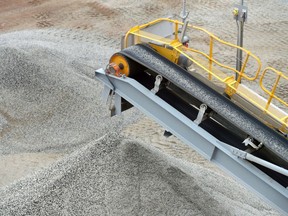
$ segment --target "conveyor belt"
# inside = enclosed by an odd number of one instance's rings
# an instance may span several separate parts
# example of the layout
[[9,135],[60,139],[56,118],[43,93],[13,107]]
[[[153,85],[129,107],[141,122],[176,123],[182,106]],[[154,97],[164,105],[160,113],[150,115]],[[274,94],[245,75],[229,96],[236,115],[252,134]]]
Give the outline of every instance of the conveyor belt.
[[[229,130],[217,123],[212,119],[208,118],[201,122],[199,126],[203,128],[204,130],[208,132],[221,141],[227,143],[236,147],[239,149],[244,150],[248,147],[242,144],[243,139],[241,139],[241,137],[236,134],[232,134]],[[158,96],[183,114],[187,117],[193,121],[194,120],[195,120],[198,114],[198,110],[194,108],[176,95],[170,90],[165,88],[164,88],[157,93]]]
[[[283,161],[288,162],[288,140],[282,136],[240,108],[228,99],[200,81],[198,80],[186,71],[157,53],[147,46],[139,44],[139,45],[129,47],[121,51],[122,54],[164,77],[189,94],[206,104],[224,118],[248,134],[264,144],[269,149],[282,159]],[[282,164],[282,166],[288,169],[287,163]]]

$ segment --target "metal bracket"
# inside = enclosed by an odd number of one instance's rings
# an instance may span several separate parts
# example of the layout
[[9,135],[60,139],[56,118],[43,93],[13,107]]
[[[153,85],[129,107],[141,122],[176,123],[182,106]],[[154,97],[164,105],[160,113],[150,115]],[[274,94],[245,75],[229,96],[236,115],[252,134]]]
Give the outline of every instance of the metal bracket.
[[110,106],[111,116],[120,115],[122,113],[121,100],[121,96],[116,93],[114,95],[115,99],[114,97],[114,103],[112,106],[112,101]]
[[200,107],[197,117],[194,121],[195,124],[198,125],[206,118],[203,118],[206,110],[207,109],[207,105],[205,104],[201,104]]
[[255,145],[253,141],[255,140],[254,139],[250,137],[246,138],[242,143],[244,143],[246,147],[247,146],[250,145],[251,147],[257,150],[261,148],[263,145],[263,143],[260,143],[257,147],[256,143]]
[[237,21],[243,22],[247,22],[248,12],[248,7],[243,5],[236,5],[235,3],[233,11],[234,19]]
[[184,37],[186,33],[187,28],[189,23],[190,22],[186,20],[184,23],[183,27],[182,28],[180,38],[182,43]]
[[112,94],[113,94],[111,89],[107,86],[104,86],[104,88],[101,94],[101,101],[102,101],[107,104],[108,102],[108,98],[109,100],[111,96],[112,98]]
[[288,176],[288,170],[267,161],[257,157],[253,155],[238,149],[234,148],[232,150],[232,154],[233,154],[238,157],[242,159],[250,161],[258,164],[262,166],[272,170],[286,176]]
[[163,79],[164,78],[160,75],[157,75],[155,79],[154,88],[150,91],[154,94],[156,94],[159,90],[160,85]]
[[232,148],[232,154],[233,154],[238,157],[242,159],[246,159],[247,152],[239,150],[240,149]]
[[101,99],[103,102],[109,106],[109,110],[111,111],[111,116],[112,116],[116,115],[121,114],[121,97],[112,90],[107,86],[104,86],[104,88],[101,95]]
[[165,130],[163,135],[165,135],[163,136],[167,138],[173,135],[172,133],[166,130]]

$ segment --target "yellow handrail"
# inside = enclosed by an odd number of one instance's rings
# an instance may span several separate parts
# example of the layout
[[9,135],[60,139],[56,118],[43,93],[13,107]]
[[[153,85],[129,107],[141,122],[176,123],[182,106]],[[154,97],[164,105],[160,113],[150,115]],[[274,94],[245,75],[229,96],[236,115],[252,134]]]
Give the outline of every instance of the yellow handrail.
[[[251,81],[256,80],[260,72],[262,64],[261,63],[260,59],[249,51],[244,48],[230,43],[222,40],[217,37],[205,29],[204,29],[200,27],[189,25],[191,27],[196,30],[199,30],[204,32],[214,39],[223,44],[234,48],[239,49],[243,51],[248,55],[253,57],[257,62],[258,63],[258,67],[257,69],[254,77],[249,77],[245,74],[243,72],[242,76],[246,78],[246,79]],[[232,70],[234,71],[240,75],[240,80],[241,78],[241,71],[236,70]],[[243,70],[243,65],[245,69],[246,63],[245,66],[243,64],[242,68]]]
[[[237,93],[245,98],[257,107],[273,118],[282,123],[283,131],[287,131],[288,123],[288,116],[282,117],[280,118],[273,113],[269,109],[272,99],[275,99],[287,107],[288,105],[285,101],[275,95],[275,92],[280,79],[284,79],[288,81],[288,77],[273,68],[269,67],[264,70],[261,76],[259,84],[263,91],[269,95],[265,108],[249,97],[249,95],[245,95],[241,92],[237,90],[239,84],[243,78],[250,81],[255,81],[259,76],[262,64],[259,58],[246,49],[222,40],[203,28],[195,26],[189,24],[188,27],[203,32],[208,35],[210,40],[209,45],[209,53],[207,54],[201,51],[183,46],[178,37],[178,33],[179,25],[185,25],[182,22],[166,18],[161,18],[145,24],[134,27],[127,32],[124,39],[124,47],[127,47],[129,34],[135,36],[135,44],[140,43],[142,38],[147,40],[156,42],[172,48],[188,58],[198,66],[208,73],[208,79],[211,80],[212,76],[226,84],[226,91],[230,96]],[[214,58],[214,45],[216,41],[229,47],[242,50],[246,54],[240,71],[227,65],[221,63]],[[147,32],[145,32],[145,28],[163,21],[174,23],[174,33],[175,37],[171,38],[167,38]],[[265,88],[263,84],[263,79],[269,69],[270,70],[276,73],[277,77],[271,91]],[[248,76],[245,72],[248,62],[252,57],[256,62],[256,70],[254,76]],[[205,57],[208,61],[208,68],[189,55],[184,52],[190,52],[197,53]],[[215,64],[222,68],[224,68],[238,74],[237,80],[231,75],[223,73],[223,74],[219,73],[213,69],[213,64]]]
[[[211,56],[213,56],[213,53],[210,53],[209,56],[203,52],[201,52],[201,51],[190,48],[186,48],[186,47],[183,49],[200,54],[207,58],[209,61],[210,64],[211,61],[211,66],[209,65],[209,69],[210,67],[212,68],[212,62],[215,63],[221,67],[225,68],[237,73],[237,70],[229,66],[222,64],[216,60],[210,57]],[[211,73],[213,73],[211,69],[210,72]],[[190,58],[192,57],[187,56]],[[213,44],[212,45],[213,47]]]
[[[189,25],[187,26],[194,29],[202,31],[205,33],[210,36],[210,49],[209,56],[202,52],[191,49],[191,51],[197,52],[209,59],[210,65],[209,67],[211,72],[212,67],[212,62],[213,62],[220,66],[239,74],[237,82],[241,82],[242,76],[246,79],[251,81],[256,80],[258,76],[261,69],[261,63],[260,59],[249,51],[243,48],[233,44],[227,42],[220,39],[208,31],[200,27]],[[245,60],[243,65],[240,71],[226,65],[222,64],[213,58],[213,48],[214,42],[215,40],[227,46],[242,50],[243,52],[247,54],[246,59],[250,56],[254,58],[258,64],[257,70],[256,71],[255,76],[251,77],[248,77],[244,72],[245,66],[246,68],[247,61]],[[170,40],[169,42],[162,40],[165,38],[159,39],[155,38],[155,35],[150,37],[146,35],[140,33],[139,31],[157,23],[164,21],[166,21],[171,22],[175,24],[175,30],[179,29],[178,28],[178,25],[183,25],[183,23],[179,21],[166,18],[161,18],[139,26],[136,26],[131,29],[126,33],[124,41],[124,47],[127,47],[128,35],[132,34],[139,37],[145,38],[149,40],[153,41],[172,46],[174,49],[175,47],[171,44],[174,40]],[[178,40],[177,35],[175,31],[175,40],[177,40]],[[211,73],[209,73],[209,79],[211,79]],[[182,49],[181,52],[182,54]]]
[[[281,72],[271,67],[266,67],[268,68],[265,68],[260,78],[260,83],[259,81],[260,86],[264,92],[266,92],[269,96],[265,109],[266,112],[273,98],[277,100],[281,103],[287,107],[288,107],[288,103],[287,103],[283,100],[277,96],[275,94],[276,89],[281,78],[286,80],[288,84],[288,77],[286,76]],[[268,71],[272,71],[277,74],[277,76],[274,84],[271,91],[268,90],[263,84],[263,80],[267,72]]]

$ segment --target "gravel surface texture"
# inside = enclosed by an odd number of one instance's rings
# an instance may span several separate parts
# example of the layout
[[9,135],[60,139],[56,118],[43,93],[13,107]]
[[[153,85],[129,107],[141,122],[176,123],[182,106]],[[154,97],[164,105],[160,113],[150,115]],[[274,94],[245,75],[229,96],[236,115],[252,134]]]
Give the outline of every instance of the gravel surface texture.
[[[94,79],[94,69],[105,67],[111,55],[120,49],[120,36],[133,26],[173,14],[178,14],[181,10],[181,2],[172,0],[151,1],[111,0],[106,1],[84,0],[1,0],[0,5],[0,151],[0,215],[280,215],[264,202],[231,179],[213,165],[174,137],[164,138],[162,128],[150,119],[144,118],[136,109],[130,110],[121,116],[111,118],[107,106],[101,103],[100,98],[102,85]],[[244,45],[263,60],[263,66],[270,65],[284,71],[287,69],[288,45],[286,36],[288,31],[287,2],[283,0],[265,1],[249,1],[249,20],[245,27]],[[190,12],[189,19],[193,25],[204,27],[229,42],[236,43],[236,26],[232,16],[232,3],[228,0],[212,1],[204,0],[186,1]],[[196,35],[193,46],[203,48],[203,42],[208,42],[200,35]],[[226,58],[221,49],[214,54],[223,58],[234,66],[234,52],[231,58]],[[260,90],[252,84],[251,89]],[[282,95],[286,101],[287,95]]]
[[[93,79],[94,73],[94,68],[97,68],[94,59],[89,59],[90,56],[97,56],[101,55],[97,50],[101,50],[99,46],[82,43],[78,46],[67,40],[65,44],[58,43],[55,37],[53,41],[43,35],[41,31],[38,32],[28,31],[27,32],[13,33],[1,36],[0,43],[0,53],[1,63],[0,68],[1,107],[0,112],[2,127],[0,151],[3,154],[22,152],[49,151],[57,151],[63,148],[69,149],[86,143],[104,134],[115,124],[121,124],[121,118],[109,118],[109,113],[106,106],[101,105],[101,101],[98,99],[102,89],[102,85]],[[112,50],[101,46],[102,56],[107,59]],[[97,62],[99,68],[103,62]],[[78,55],[70,55],[71,51]]]
[[164,154],[150,145],[139,143],[134,140],[127,140],[114,133],[108,133],[102,138],[95,140],[56,163],[45,170],[16,183],[12,186],[0,191],[0,215],[7,215],[278,215],[259,200],[243,192],[243,188],[229,179],[197,165],[187,163]]

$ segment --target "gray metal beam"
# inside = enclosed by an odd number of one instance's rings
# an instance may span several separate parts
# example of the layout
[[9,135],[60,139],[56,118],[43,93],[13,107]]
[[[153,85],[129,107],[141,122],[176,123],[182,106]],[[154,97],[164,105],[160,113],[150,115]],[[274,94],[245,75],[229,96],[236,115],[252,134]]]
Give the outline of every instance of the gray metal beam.
[[221,142],[171,106],[133,79],[126,77],[118,77],[106,75],[103,69],[96,70],[96,78],[102,82],[118,95],[124,98],[144,113],[157,121],[161,125],[167,129],[180,139],[202,155],[207,159],[213,162],[229,173],[273,206],[281,212],[288,215],[288,190],[249,162],[238,157],[232,153],[235,148]]

